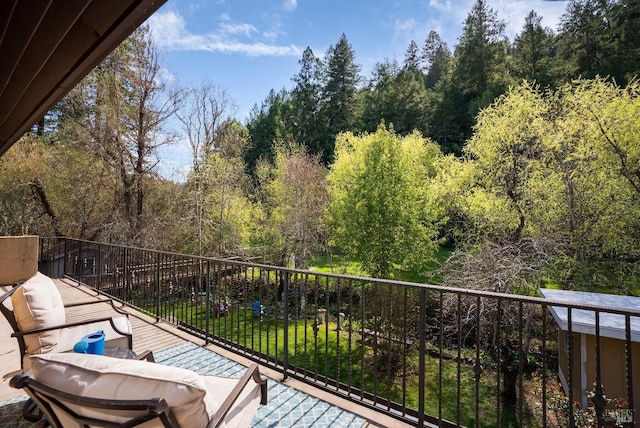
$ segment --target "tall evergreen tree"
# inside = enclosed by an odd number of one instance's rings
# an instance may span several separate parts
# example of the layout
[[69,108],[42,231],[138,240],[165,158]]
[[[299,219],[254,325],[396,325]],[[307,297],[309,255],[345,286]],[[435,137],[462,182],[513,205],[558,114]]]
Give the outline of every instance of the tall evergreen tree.
[[455,55],[457,59],[457,65],[454,75],[454,80],[464,94],[471,98],[479,97],[490,91],[489,95],[496,95],[506,89],[505,74],[507,40],[504,35],[505,22],[497,18],[497,12],[489,8],[486,0],[476,0],[465,22],[464,28],[455,51]]
[[301,67],[300,72],[292,78],[296,84],[291,94],[292,122],[292,133],[295,141],[307,147],[310,154],[319,154],[321,150],[319,146],[320,134],[319,119],[322,82],[322,62],[314,54],[310,47],[307,46],[299,63]]
[[323,162],[328,163],[332,162],[335,143],[335,137],[341,132],[349,130],[353,127],[356,121],[357,93],[357,87],[360,80],[359,73],[359,67],[354,60],[355,54],[344,33],[337,44],[329,48],[326,55],[326,69],[325,82],[322,93],[323,102],[322,109],[322,114],[326,128],[326,132],[321,141],[321,146]]
[[394,129],[400,135],[406,135],[416,130],[425,133],[426,129],[427,112],[431,105],[430,95],[425,85],[424,76],[420,70],[414,66],[406,66],[400,70],[396,60],[388,61],[376,65],[369,87],[365,90],[363,112],[362,116],[363,130],[374,133],[382,121],[388,124],[393,124]]
[[[505,92],[510,82],[507,64],[507,52],[508,42],[504,34],[505,22],[497,18],[497,14],[493,9],[489,8],[486,0],[476,0],[466,19],[462,35],[455,50],[456,66],[452,78],[452,86],[446,96],[461,101],[456,103],[456,110],[453,119],[457,125],[458,130],[454,130],[454,146],[461,147],[466,139],[471,136],[473,124],[477,113],[492,102],[495,97]],[[450,101],[446,99],[442,101],[451,105]]]
[[421,59],[419,53],[419,48],[415,41],[411,40],[409,44],[405,53],[404,68],[407,69],[411,69],[420,70],[420,63]]
[[525,19],[525,24],[521,33],[515,37],[512,54],[513,62],[513,66],[515,77],[530,81],[534,81],[544,87],[548,86],[552,83],[551,56],[553,52],[553,31],[541,25],[542,17],[538,15],[532,9]]
[[289,93],[284,89],[277,93],[272,89],[269,94],[260,107],[256,105],[252,109],[247,127],[249,132],[250,140],[244,156],[246,168],[249,172],[254,173],[257,163],[260,158],[273,159],[273,146],[275,142],[290,139],[289,130],[285,125],[285,118],[287,117],[290,106]]
[[400,67],[396,59],[391,60],[387,59],[384,62],[376,64],[373,69],[371,77],[366,88],[362,90],[363,109],[361,121],[362,130],[368,132],[375,132],[381,120],[388,122],[394,122],[386,115],[391,112],[393,103],[392,96],[394,89],[394,83],[400,72]]
[[611,21],[611,55],[605,58],[606,68],[607,72],[620,84],[626,84],[632,80],[640,71],[640,1],[636,0],[617,0],[612,6],[610,11]]
[[558,58],[564,79],[569,80],[579,77],[591,78],[603,73],[603,59],[609,54],[606,39],[610,37],[608,17],[608,4],[607,0],[571,0],[564,14],[561,19],[560,28],[561,35],[558,48]]
[[425,78],[425,82],[428,88],[434,88],[441,79],[448,78],[451,70],[452,56],[447,44],[443,41],[438,33],[432,30],[428,35],[423,45],[422,52],[422,59],[427,65],[427,73]]

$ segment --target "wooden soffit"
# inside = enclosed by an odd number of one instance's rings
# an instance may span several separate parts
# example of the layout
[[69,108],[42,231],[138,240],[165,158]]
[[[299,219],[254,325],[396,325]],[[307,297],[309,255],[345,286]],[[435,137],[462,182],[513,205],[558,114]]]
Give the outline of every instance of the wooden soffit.
[[0,157],[40,119],[107,55],[163,4],[167,0],[0,0]]

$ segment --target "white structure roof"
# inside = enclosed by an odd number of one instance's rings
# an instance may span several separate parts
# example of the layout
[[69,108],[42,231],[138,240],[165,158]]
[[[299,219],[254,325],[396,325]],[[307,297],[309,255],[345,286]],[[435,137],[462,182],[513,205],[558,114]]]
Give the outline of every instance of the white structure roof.
[[[640,312],[640,297],[625,296],[608,294],[572,291],[549,289],[540,289],[543,297],[552,300],[577,305],[590,305]],[[618,339],[626,340],[625,316],[620,314],[614,314],[601,311],[599,316],[600,336]],[[571,309],[572,332],[576,332],[594,335],[596,330],[595,311],[582,309]],[[563,330],[568,331],[568,311],[566,307],[550,306],[549,310],[559,326]],[[631,328],[631,341],[640,342],[640,316],[631,316],[630,320]]]

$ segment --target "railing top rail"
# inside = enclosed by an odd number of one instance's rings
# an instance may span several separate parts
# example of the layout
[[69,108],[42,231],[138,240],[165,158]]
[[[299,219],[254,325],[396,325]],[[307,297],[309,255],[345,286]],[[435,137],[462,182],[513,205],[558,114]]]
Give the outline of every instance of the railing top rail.
[[298,269],[266,264],[261,264],[215,257],[194,255],[116,244],[99,242],[67,237],[42,237],[46,239],[63,239],[97,245],[108,246],[139,251],[145,251],[172,257],[188,258],[232,265],[280,271],[299,275],[320,277],[364,283],[410,287],[439,293],[456,294],[479,297],[487,297],[537,305],[545,307],[555,307],[570,308],[574,310],[585,310],[610,313],[634,317],[640,317],[640,309],[612,307],[598,304],[568,302],[549,298],[518,295],[497,292],[451,287],[442,285],[415,283],[390,279],[386,279],[320,272]]

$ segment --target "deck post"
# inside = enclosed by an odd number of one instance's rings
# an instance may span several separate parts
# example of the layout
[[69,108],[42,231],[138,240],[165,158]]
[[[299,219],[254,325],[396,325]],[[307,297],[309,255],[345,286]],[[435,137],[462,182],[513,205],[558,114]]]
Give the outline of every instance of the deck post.
[[211,264],[210,260],[207,260],[206,265],[206,286],[205,284],[206,292],[206,299],[205,303],[206,307],[205,332],[206,330],[205,339],[205,344],[210,344],[210,317],[212,309],[210,303],[211,289],[210,291],[211,285],[210,277],[211,269]]
[[287,380],[288,364],[288,348],[289,342],[288,338],[289,328],[289,273],[283,270],[282,273],[284,277],[284,314],[283,312],[284,320],[283,326],[284,330],[283,347],[284,348],[283,363],[283,381]]
[[161,257],[160,253],[156,253],[156,271],[155,280],[156,284],[155,288],[156,290],[155,297],[155,301],[156,311],[155,309],[156,317],[156,322],[160,322],[160,298],[161,290],[160,279],[161,261]]
[[423,427],[425,422],[425,376],[426,354],[426,289],[421,288],[419,292],[420,309],[419,322],[419,367],[418,371],[419,375],[418,384],[418,427]]

